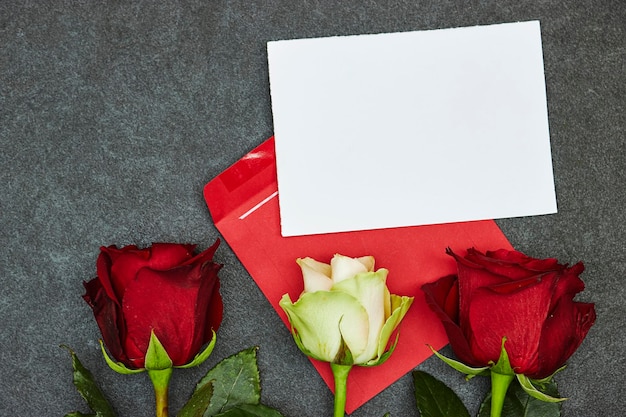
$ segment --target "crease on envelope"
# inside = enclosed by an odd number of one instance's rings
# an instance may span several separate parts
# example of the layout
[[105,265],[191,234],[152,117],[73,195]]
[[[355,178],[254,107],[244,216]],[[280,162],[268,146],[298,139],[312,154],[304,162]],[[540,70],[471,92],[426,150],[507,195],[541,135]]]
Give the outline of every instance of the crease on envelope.
[[[216,226],[282,320],[289,327],[287,318],[278,303],[283,294],[289,293],[293,300],[297,299],[303,289],[301,272],[295,261],[299,257],[309,256],[327,263],[335,252],[350,256],[374,255],[377,266],[390,270],[387,282],[390,291],[396,294],[414,296],[415,300],[400,327],[399,342],[389,360],[380,366],[369,368],[354,366],[349,378],[346,411],[350,413],[416,367],[432,354],[426,343],[438,349],[448,343],[441,323],[427,307],[420,289],[422,284],[456,271],[454,261],[444,253],[447,246],[460,253],[470,247],[485,250],[512,247],[493,220],[484,221],[303,236],[281,237],[277,190],[274,142],[271,137],[212,180],[204,187],[204,196]],[[332,374],[327,363],[310,360],[331,391],[334,387]],[[294,343],[286,330],[282,334],[285,343]]]
[[243,220],[267,202],[278,195],[278,191],[271,193],[268,197],[264,198],[264,199],[249,210],[247,211],[238,218],[241,220]]

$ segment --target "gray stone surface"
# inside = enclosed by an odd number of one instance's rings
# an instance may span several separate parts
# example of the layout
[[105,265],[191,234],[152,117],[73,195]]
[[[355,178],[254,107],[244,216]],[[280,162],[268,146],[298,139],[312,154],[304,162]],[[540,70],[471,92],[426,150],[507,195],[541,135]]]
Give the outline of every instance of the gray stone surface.
[[[0,416],[58,416],[74,410],[88,411],[71,384],[69,355],[59,345],[70,344],[94,373],[121,416],[153,416],[153,398],[146,375],[122,376],[110,371],[99,354],[97,326],[82,297],[82,281],[93,277],[99,245],[148,244],[153,241],[193,242],[207,248],[218,235],[202,198],[202,186],[272,133],[265,43],[277,39],[418,30],[539,19],[542,31],[553,157],[559,214],[498,221],[515,247],[535,257],[557,257],[564,262],[585,261],[587,289],[581,298],[597,303],[598,322],[558,380],[562,394],[570,398],[563,406],[564,417],[621,416],[626,406],[623,390],[626,302],[625,278],[626,252],[625,47],[626,3],[621,0],[521,1],[402,0],[288,1],[189,1],[184,2],[120,1],[2,1],[0,9]],[[221,271],[225,316],[214,353],[202,368],[176,372],[172,380],[171,411],[178,410],[201,375],[218,360],[252,345],[259,345],[264,401],[289,416],[331,415],[332,395],[291,340],[291,336],[226,243],[215,257],[227,266]],[[406,376],[354,413],[356,417],[379,416],[388,411],[394,416],[416,415],[410,376]],[[450,383],[474,412],[486,387],[485,380],[467,382],[436,359],[430,359],[419,367]]]

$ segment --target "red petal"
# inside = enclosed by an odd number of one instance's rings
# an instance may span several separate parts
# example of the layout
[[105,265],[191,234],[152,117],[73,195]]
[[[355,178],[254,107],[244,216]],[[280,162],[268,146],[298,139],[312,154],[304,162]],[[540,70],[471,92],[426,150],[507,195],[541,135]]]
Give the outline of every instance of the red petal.
[[96,263],[97,275],[99,280],[107,294],[110,299],[114,300],[117,304],[121,306],[121,298],[118,297],[114,289],[110,273],[111,269],[112,261],[111,257],[109,253],[109,248],[102,247]]
[[506,337],[507,341],[505,345],[511,365],[517,373],[532,374],[538,369],[538,349],[544,323],[549,311],[552,292],[556,284],[556,275],[552,273],[535,280],[531,286],[527,283],[517,290],[505,289],[480,288],[476,290],[469,309],[469,320],[471,336],[470,344],[473,354],[483,362],[497,361],[500,355],[502,338]]
[[532,378],[543,378],[550,375],[565,363],[581,344],[596,319],[594,304],[574,302],[571,298],[564,297],[557,302],[556,307],[546,320],[541,338],[539,350],[539,358],[540,368],[533,374],[528,376]]
[[214,244],[199,254],[194,257],[189,259],[182,264],[191,264],[202,263],[212,261],[214,254],[218,247],[220,243],[219,237],[214,243]]
[[[468,322],[469,312],[469,307],[474,296],[474,293],[478,288],[509,282],[508,278],[492,273],[480,265],[459,256],[449,250],[447,253],[453,256],[457,262],[459,293],[459,326],[466,331],[470,328]],[[467,331],[465,336],[469,337]]]
[[[110,246],[106,248],[101,248],[102,252],[109,256],[110,260],[109,268],[108,272],[110,281],[116,298],[121,303],[127,286],[134,278],[138,270],[146,264],[150,256],[150,249],[138,249],[133,244],[119,249],[114,246]],[[99,277],[101,272],[99,271]]]
[[170,243],[153,243],[152,246],[144,249],[139,249],[134,245],[125,246],[119,249],[114,246],[110,246],[106,248],[101,248],[102,252],[108,256],[110,260],[99,269],[99,274],[105,274],[104,268],[108,268],[109,281],[116,299],[120,300],[123,298],[125,290],[141,268],[148,266],[154,269],[166,270],[179,265],[191,258],[195,245]]
[[542,260],[529,257],[520,252],[502,249],[495,251],[491,251],[484,254],[474,249],[469,249],[466,258],[477,264],[478,264],[495,274],[505,276],[511,279],[519,279],[550,271],[557,271],[562,270],[565,266],[558,264],[558,260],[551,258]]
[[124,314],[127,322],[129,339],[144,353],[147,349],[151,331],[153,330],[165,348],[175,365],[187,364],[198,352],[201,346],[198,340],[205,340],[205,331],[209,331],[206,312],[211,304],[217,281],[217,267],[207,264],[179,266],[164,272],[144,267],[137,275],[137,279],[127,288],[123,303]]
[[195,273],[202,275],[202,283],[199,290],[196,306],[196,325],[194,331],[193,341],[189,359],[193,358],[202,345],[208,342],[212,339],[212,334],[211,330],[217,331],[221,323],[223,315],[223,304],[219,290],[220,286],[217,274],[223,265],[212,262],[206,262],[197,266]]
[[432,310],[442,322],[452,348],[456,356],[464,363],[473,366],[482,366],[486,364],[479,363],[471,353],[468,342],[457,322],[458,312],[458,284],[456,275],[449,275],[438,280],[432,283],[425,284],[421,287],[425,295],[426,302]]
[[559,279],[553,295],[553,304],[563,297],[568,297],[571,299],[578,293],[584,290],[585,286],[582,280],[577,276],[584,271],[584,265],[580,262],[571,267],[565,269]]
[[151,247],[151,253],[149,261],[146,266],[148,266],[153,269],[164,270],[173,268],[182,264],[192,258],[196,245],[188,244],[164,243],[153,243]]
[[103,340],[110,354],[118,361],[132,367],[134,365],[129,361],[121,342],[125,336],[125,327],[120,306],[108,296],[98,277],[88,282],[83,283],[87,293],[82,296],[92,309],[93,313],[102,335]]

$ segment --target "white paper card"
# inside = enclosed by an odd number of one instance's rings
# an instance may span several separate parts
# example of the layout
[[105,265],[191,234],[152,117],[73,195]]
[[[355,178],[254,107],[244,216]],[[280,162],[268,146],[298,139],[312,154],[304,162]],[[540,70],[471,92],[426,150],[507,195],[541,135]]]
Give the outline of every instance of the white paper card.
[[557,212],[552,168],[540,28],[538,21],[412,32],[276,41],[267,44],[276,151],[280,211],[282,235],[289,236],[548,214]]

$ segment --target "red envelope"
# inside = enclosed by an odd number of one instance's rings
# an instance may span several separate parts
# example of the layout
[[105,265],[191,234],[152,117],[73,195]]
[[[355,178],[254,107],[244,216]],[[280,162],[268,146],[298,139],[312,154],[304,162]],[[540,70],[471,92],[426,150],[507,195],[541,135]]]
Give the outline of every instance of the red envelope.
[[[455,271],[455,261],[444,253],[447,246],[460,254],[472,246],[482,251],[503,248],[512,249],[511,245],[494,221],[482,221],[291,237],[281,237],[274,147],[274,141],[271,137],[207,184],[204,189],[204,196],[216,226],[287,326],[287,317],[278,304],[283,294],[288,293],[295,301],[303,289],[302,275],[295,258],[308,256],[327,263],[335,253],[352,256],[374,255],[377,269],[383,267],[389,270],[387,284],[391,293],[416,297],[401,326],[399,341],[389,360],[380,366],[368,368],[355,366],[349,375],[346,412],[350,413],[410,371],[432,354],[427,344],[439,349],[449,342],[440,322],[426,305],[420,286]],[[328,364],[312,360],[313,364],[330,388],[334,389],[333,377]]]

